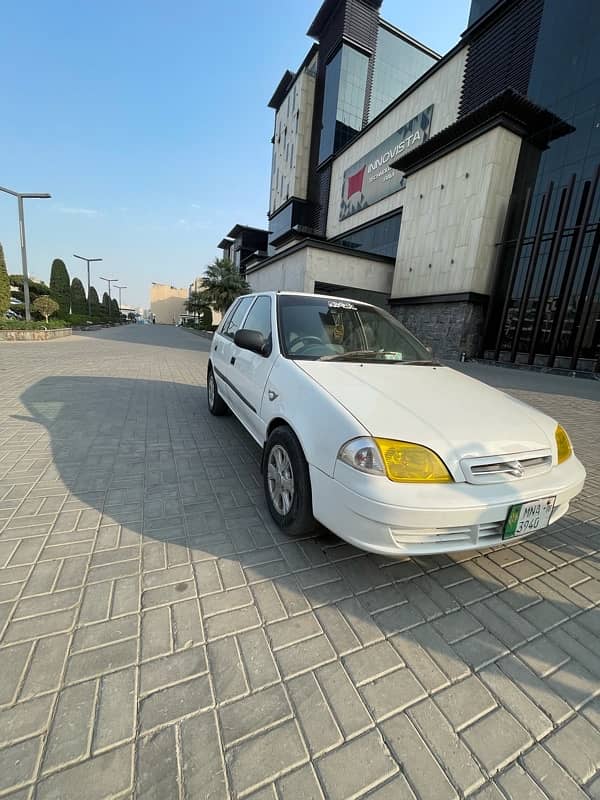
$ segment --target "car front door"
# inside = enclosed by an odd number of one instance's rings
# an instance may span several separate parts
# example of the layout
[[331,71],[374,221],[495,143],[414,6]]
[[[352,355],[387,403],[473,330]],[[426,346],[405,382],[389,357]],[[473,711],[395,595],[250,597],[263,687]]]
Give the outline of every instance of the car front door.
[[274,340],[273,302],[269,295],[259,295],[255,300],[242,325],[243,329],[257,331],[264,337],[266,344],[265,351],[261,354],[232,345],[232,356],[234,360],[232,367],[232,379],[238,388],[240,397],[239,416],[253,437],[262,445],[265,440],[266,425],[261,408],[265,388],[268,378],[277,356],[277,344]]
[[241,298],[227,316],[220,330],[213,338],[212,351],[212,361],[219,392],[236,416],[240,416],[239,410],[240,402],[238,391],[231,373],[235,359],[232,354],[234,335],[242,323],[255,298],[250,296]]

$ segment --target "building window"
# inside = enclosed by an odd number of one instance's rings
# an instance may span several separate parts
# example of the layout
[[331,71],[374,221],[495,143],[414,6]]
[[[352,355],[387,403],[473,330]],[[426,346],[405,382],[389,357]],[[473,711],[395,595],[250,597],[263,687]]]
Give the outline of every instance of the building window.
[[364,227],[356,231],[347,233],[336,239],[335,243],[351,249],[383,256],[396,258],[400,232],[401,212],[383,220]]
[[435,58],[427,54],[386,29],[380,26],[378,36],[370,104],[369,111],[369,121],[376,116],[398,97],[436,62]]
[[319,158],[322,161],[347,143],[362,127],[369,58],[348,45],[343,45],[327,65],[326,70]]

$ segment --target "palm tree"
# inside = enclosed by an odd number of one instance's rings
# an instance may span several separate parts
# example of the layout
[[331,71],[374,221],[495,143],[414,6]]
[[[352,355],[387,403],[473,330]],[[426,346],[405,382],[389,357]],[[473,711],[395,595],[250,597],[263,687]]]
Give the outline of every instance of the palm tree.
[[202,280],[204,305],[208,304],[223,313],[239,295],[250,293],[250,287],[246,280],[241,276],[237,268],[229,259],[216,259],[206,270],[206,275]]

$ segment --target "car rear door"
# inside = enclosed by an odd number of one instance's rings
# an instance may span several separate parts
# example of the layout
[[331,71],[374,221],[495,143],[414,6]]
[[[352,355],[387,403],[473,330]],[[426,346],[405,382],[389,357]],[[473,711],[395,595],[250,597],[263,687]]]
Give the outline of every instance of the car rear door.
[[239,393],[232,379],[231,373],[235,358],[232,354],[233,340],[235,333],[241,325],[255,298],[253,295],[241,297],[226,318],[219,332],[214,337],[211,356],[219,392],[236,415],[240,417],[239,408],[240,404]]
[[266,427],[261,409],[265,387],[278,352],[273,332],[274,328],[273,304],[271,296],[266,295],[257,296],[242,325],[243,329],[257,331],[262,334],[267,345],[263,354],[243,349],[233,343],[231,352],[233,363],[231,367],[231,379],[236,385],[240,402],[239,409],[239,416],[249,431],[260,444],[264,444]]

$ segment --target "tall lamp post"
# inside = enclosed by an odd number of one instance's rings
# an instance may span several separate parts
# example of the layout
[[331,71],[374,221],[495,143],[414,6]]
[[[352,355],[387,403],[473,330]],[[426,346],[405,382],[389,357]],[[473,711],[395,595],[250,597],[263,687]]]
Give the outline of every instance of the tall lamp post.
[[30,312],[30,301],[28,277],[24,213],[23,200],[31,198],[40,199],[47,199],[52,196],[47,193],[20,193],[5,187],[0,187],[0,191],[4,192],[13,196],[17,197],[18,203],[19,224],[20,232],[21,252],[23,279],[23,288],[25,312],[25,317],[28,322],[31,319]]
[[73,257],[83,260],[87,262],[87,288],[88,310],[88,314],[91,318],[91,311],[90,288],[90,262],[98,262],[104,260],[101,258],[89,258],[83,257],[79,255],[73,254]]
[[121,291],[124,289],[128,288],[127,286],[123,285],[116,285],[115,288],[118,289],[119,293],[119,309],[121,309],[121,303],[122,305],[121,296]]
[[110,321],[112,315],[111,302],[111,283],[115,283],[119,280],[118,278],[110,279],[105,278],[101,276],[99,276],[101,280],[102,280],[106,281],[108,285],[109,305],[109,319]]

